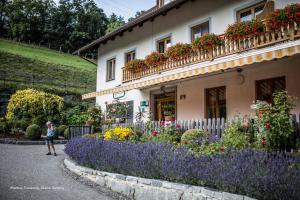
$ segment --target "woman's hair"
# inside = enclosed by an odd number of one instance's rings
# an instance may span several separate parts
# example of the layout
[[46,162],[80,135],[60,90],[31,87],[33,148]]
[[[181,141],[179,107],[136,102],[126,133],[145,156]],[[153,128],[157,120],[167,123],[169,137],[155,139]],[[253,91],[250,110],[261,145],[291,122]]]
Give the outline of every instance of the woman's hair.
[[53,123],[50,122],[52,121],[48,121],[46,124],[47,126]]

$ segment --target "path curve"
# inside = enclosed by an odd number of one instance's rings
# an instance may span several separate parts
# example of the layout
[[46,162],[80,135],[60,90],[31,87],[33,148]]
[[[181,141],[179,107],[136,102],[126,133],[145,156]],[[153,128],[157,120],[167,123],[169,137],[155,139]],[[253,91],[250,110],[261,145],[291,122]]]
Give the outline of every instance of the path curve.
[[46,156],[47,150],[46,145],[18,145],[0,144],[0,200],[18,200],[16,199],[28,200],[34,199],[35,200],[80,200],[84,199],[87,200],[92,199],[107,200],[120,199],[111,197],[114,196],[103,193],[96,189],[81,183],[70,176],[66,171],[63,165],[63,159],[66,157],[63,151],[64,145],[55,145],[58,155],[57,157],[53,156]]

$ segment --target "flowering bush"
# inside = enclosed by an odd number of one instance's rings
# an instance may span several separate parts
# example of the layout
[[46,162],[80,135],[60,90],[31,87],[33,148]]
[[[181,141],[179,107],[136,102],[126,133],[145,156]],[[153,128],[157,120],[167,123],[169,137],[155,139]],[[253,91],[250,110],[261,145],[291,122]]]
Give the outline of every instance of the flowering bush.
[[237,151],[226,151],[222,154],[210,155],[197,155],[190,154],[188,150],[184,148],[175,149],[171,144],[154,144],[156,143],[135,144],[124,142],[104,141],[85,138],[74,138],[66,144],[65,151],[70,157],[82,165],[93,167],[98,170],[148,178],[152,178],[203,186],[210,187],[224,191],[242,194],[259,199],[286,199],[290,200],[299,198],[300,194],[300,157],[289,153],[269,153],[265,151],[248,149]]
[[290,150],[291,148],[295,148],[295,141],[293,141],[293,133],[294,131],[292,123],[290,119],[290,114],[291,110],[295,107],[295,98],[288,95],[286,91],[282,91],[273,94],[273,100],[274,102],[272,106],[271,104],[268,112],[264,112],[261,117],[258,117],[256,121],[257,129],[257,136],[256,134],[258,146],[267,147],[272,150]]
[[147,65],[146,65],[144,60],[138,59],[134,59],[136,60],[133,60],[129,62],[125,65],[125,68],[131,71],[136,72],[140,71],[147,68]]
[[201,49],[208,50],[218,46],[221,46],[225,43],[224,42],[221,38],[221,37],[214,34],[207,34],[193,41],[192,46],[193,50],[197,51]]
[[[57,123],[59,120],[59,115],[62,110],[64,105],[63,98],[59,97],[59,96],[44,92],[31,89],[27,89],[25,90],[19,90],[11,96],[7,109],[7,114],[6,116],[7,120],[15,122],[20,121],[24,121],[26,125],[33,123],[35,123],[39,125],[43,125],[49,120],[53,121]],[[16,128],[21,128],[19,127],[13,127]]]
[[222,136],[223,142],[223,144],[225,147],[238,149],[247,148],[245,147],[249,146],[249,140],[245,134],[239,130],[239,128],[237,124],[234,123],[230,125],[226,128]]
[[129,128],[115,127],[117,128],[113,128],[106,131],[104,135],[104,139],[107,140],[112,140],[121,141],[128,140],[130,136],[134,135],[133,129]]
[[273,12],[267,20],[267,26],[270,30],[274,30],[279,28],[284,25],[288,25],[288,24],[292,25],[295,23],[300,24],[300,4],[292,4],[287,6],[283,9],[279,9]]
[[192,48],[190,44],[188,44],[179,43],[175,45],[168,48],[165,54],[166,56],[167,57],[175,61],[181,60],[182,58],[186,58],[190,56],[193,53]]
[[228,26],[227,30],[225,31],[225,35],[228,39],[232,40],[236,40],[241,39],[250,35],[258,35],[263,32],[265,31],[265,27],[263,23],[261,21],[255,20],[251,20],[253,21],[238,22]]
[[152,53],[145,58],[145,64],[149,67],[157,67],[163,65],[167,58],[166,58],[164,54],[158,52],[154,52]]

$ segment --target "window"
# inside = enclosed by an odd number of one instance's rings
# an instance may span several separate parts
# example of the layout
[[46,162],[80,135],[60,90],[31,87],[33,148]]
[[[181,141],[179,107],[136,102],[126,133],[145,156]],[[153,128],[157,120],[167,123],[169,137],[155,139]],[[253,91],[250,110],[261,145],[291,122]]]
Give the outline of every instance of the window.
[[268,79],[256,81],[256,99],[258,100],[265,101],[269,103],[271,103],[273,102],[273,98],[272,97],[273,93],[278,92],[276,91],[281,91],[286,89],[286,86],[285,77],[280,77],[276,78]]
[[260,15],[258,14],[262,13],[264,6],[265,6],[265,2],[257,4],[256,4],[253,6],[237,11],[237,19],[239,22],[248,21],[253,20],[251,19],[256,19],[257,15]]
[[206,90],[206,117],[209,118],[226,118],[226,90],[225,86],[220,87],[207,89]]
[[135,59],[135,51],[129,51],[131,52],[127,52],[125,55],[125,64]]
[[157,51],[161,53],[164,53],[165,52],[167,48],[171,46],[171,37],[166,37],[168,38],[165,38],[161,40],[157,41]]
[[209,33],[209,21],[206,22],[201,24],[199,24],[193,27],[191,27],[191,38],[192,42],[197,38]]
[[106,76],[106,81],[110,81],[115,79],[115,71],[116,59],[114,58],[112,59],[111,59],[107,61]]

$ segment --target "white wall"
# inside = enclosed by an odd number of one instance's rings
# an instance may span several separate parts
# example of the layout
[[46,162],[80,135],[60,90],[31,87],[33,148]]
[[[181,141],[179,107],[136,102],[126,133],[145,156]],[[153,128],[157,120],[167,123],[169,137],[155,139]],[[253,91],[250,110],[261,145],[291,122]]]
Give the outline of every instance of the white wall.
[[[242,85],[238,83],[237,78],[238,73],[235,71],[218,75],[214,75],[180,83],[177,87],[178,100],[177,109],[178,114],[177,116],[179,120],[185,120],[205,118],[205,89],[223,86],[226,86],[226,101],[227,117],[231,118],[239,113],[242,115],[254,113],[250,108],[250,106],[255,99],[255,81],[271,78],[285,76],[286,82],[286,89],[290,95],[300,98],[300,84],[297,84],[300,77],[300,55],[290,57],[290,58],[260,63],[251,65],[243,69],[242,73],[245,77],[245,81]],[[297,106],[293,112],[300,114],[300,103],[298,99]],[[184,94],[186,95],[186,99],[180,101],[179,97]]]

